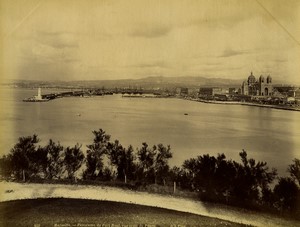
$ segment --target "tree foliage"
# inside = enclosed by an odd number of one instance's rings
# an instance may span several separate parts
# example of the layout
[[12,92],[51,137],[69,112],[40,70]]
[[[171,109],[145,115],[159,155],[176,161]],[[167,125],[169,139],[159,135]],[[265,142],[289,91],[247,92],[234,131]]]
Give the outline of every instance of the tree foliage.
[[[162,144],[151,146],[144,142],[141,147],[134,150],[131,145],[126,148],[117,140],[110,142],[110,136],[101,129],[93,132],[94,138],[92,144],[87,145],[86,158],[78,143],[73,147],[64,147],[50,139],[46,146],[37,146],[39,140],[37,135],[20,137],[8,155],[3,156],[0,160],[0,176],[5,179],[30,180],[35,178],[54,179],[66,178],[71,180],[75,179],[79,170],[84,167],[83,180],[113,181],[146,185],[157,184],[168,186],[175,182],[180,189],[192,191],[198,193],[201,199],[246,207],[253,207],[262,206],[282,212],[289,212],[300,215],[300,159],[294,159],[288,170],[291,177],[277,178],[277,173],[275,169],[269,169],[266,162],[257,161],[252,158],[248,158],[247,152],[243,150],[239,153],[241,161],[227,160],[225,154],[219,154],[215,157],[207,154],[185,160],[181,167],[170,168],[168,163],[172,156],[171,148]],[[276,178],[278,182],[273,185]]]
[[47,153],[47,157],[46,170],[46,177],[49,179],[57,179],[61,178],[61,174],[63,170],[63,162],[62,157],[64,148],[59,144],[61,143],[56,143],[50,139],[48,144],[44,147],[44,149]]
[[73,147],[67,147],[64,151],[64,157],[63,162],[65,166],[65,169],[67,173],[69,179],[73,179],[75,176],[76,171],[80,168],[84,160],[84,155],[82,151],[81,150],[81,146],[77,144]]
[[139,180],[150,183],[154,183],[154,171],[153,166],[154,162],[155,150],[157,148],[153,147],[152,149],[148,147],[148,145],[145,141],[143,144],[142,142],[142,146],[138,151],[137,155],[138,159],[138,176]]
[[246,203],[258,202],[260,200],[262,191],[266,191],[277,175],[276,170],[269,171],[266,162],[257,162],[253,159],[248,159],[246,151],[243,150],[240,154],[242,163],[234,162],[236,161],[226,160],[225,154],[220,154],[216,157],[208,155],[204,155],[186,160],[183,164],[183,169],[185,173],[180,176],[187,176],[191,185],[190,186],[184,185],[187,187],[199,192],[202,199],[222,201],[237,203],[241,202]]
[[165,184],[166,178],[168,177],[169,173],[168,158],[169,160],[172,156],[170,145],[166,147],[162,144],[155,145],[151,148],[149,148],[148,144],[144,142],[141,147],[138,151],[137,155],[138,159],[138,178],[149,183],[154,183]]
[[240,154],[241,159],[243,164],[235,163],[235,165],[237,172],[236,178],[234,182],[234,189],[233,193],[238,199],[245,199],[249,201],[249,202],[258,201],[261,195],[260,193],[264,190],[268,189],[270,184],[271,184],[277,175],[276,169],[269,170],[266,162],[257,162],[253,159],[248,159],[246,151],[243,150]]
[[1,178],[6,179],[11,179],[12,175],[12,166],[11,155],[3,155],[2,159],[1,157],[0,160],[0,174]]
[[296,159],[296,157],[293,161],[293,164],[289,165],[288,170],[288,171],[293,179],[297,181],[299,187],[300,185],[300,159]]
[[166,147],[162,144],[158,144],[157,147],[155,146],[154,145],[155,153],[154,169],[155,175],[155,183],[163,184],[165,185],[166,184],[166,180],[168,176],[169,172],[169,169],[168,160],[173,157],[172,156],[171,149],[169,145]]
[[37,169],[35,161],[37,154],[36,155],[37,148],[36,150],[36,145],[39,141],[38,137],[34,134],[33,136],[21,137],[19,138],[18,142],[11,150],[9,156],[9,158],[11,162],[11,168],[12,172],[17,179],[22,179],[25,181],[27,175],[28,177],[32,174],[36,173],[36,169]]
[[93,143],[91,145],[87,145],[88,151],[87,149],[86,165],[87,167],[83,175],[85,179],[92,179],[101,178],[103,175],[103,166],[104,168],[103,159],[104,156],[107,152],[107,147],[109,143],[110,137],[104,130],[100,129],[97,131],[93,131],[94,137]]
[[126,149],[120,144],[118,140],[114,140],[116,141],[114,143],[110,143],[108,149],[108,157],[111,163],[111,165],[116,167],[117,171],[117,179],[122,180],[127,184],[127,180],[133,180],[136,169],[136,165],[134,163],[135,156],[134,155],[132,146],[130,146]]
[[285,178],[280,178],[278,183],[274,188],[275,202],[275,206],[280,210],[290,211],[294,212],[298,210],[299,212],[299,204],[300,200],[299,199],[299,195],[300,191],[295,182],[292,178],[287,177]]

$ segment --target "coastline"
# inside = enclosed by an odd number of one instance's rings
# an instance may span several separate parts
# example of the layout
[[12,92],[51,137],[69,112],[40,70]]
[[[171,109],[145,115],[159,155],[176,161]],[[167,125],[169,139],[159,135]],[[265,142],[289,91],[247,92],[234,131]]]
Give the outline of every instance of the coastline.
[[229,101],[221,101],[211,100],[193,99],[188,99],[188,100],[205,103],[211,104],[215,104],[232,105],[237,105],[252,106],[264,108],[268,108],[284,110],[295,111],[300,111],[300,107],[294,107],[282,106],[274,105],[262,104],[247,102]]
[[[138,95],[123,94],[121,98],[175,98],[192,101],[205,103],[212,104],[233,105],[256,106],[254,107],[269,108],[282,110],[295,111],[300,111],[300,106],[297,107],[284,105],[274,105],[255,103],[251,102],[229,101],[223,101],[211,100],[199,99],[188,97],[169,96],[161,95],[148,94]],[[65,97],[70,97],[70,95],[63,95],[64,93],[59,93],[63,96],[55,96],[58,94],[49,93],[51,94],[45,94],[44,96],[48,98],[36,99],[34,97],[26,98],[21,101],[26,102],[45,102],[50,101],[53,99]],[[72,96],[77,97],[83,97],[88,98],[84,96],[74,95]],[[12,87],[8,88],[18,89],[20,88]],[[98,95],[96,95],[91,95],[87,97],[96,96]],[[44,88],[47,89],[54,89],[52,88]],[[68,88],[72,90],[74,88]],[[50,98],[46,96],[51,96],[51,98]],[[33,88],[30,88],[31,89],[29,90],[33,90]],[[54,88],[57,89],[61,89],[59,88]],[[65,93],[69,93],[70,92],[65,92]],[[28,88],[26,88],[25,89],[30,89]],[[66,88],[62,89],[63,90]],[[52,96],[54,95],[55,97]]]

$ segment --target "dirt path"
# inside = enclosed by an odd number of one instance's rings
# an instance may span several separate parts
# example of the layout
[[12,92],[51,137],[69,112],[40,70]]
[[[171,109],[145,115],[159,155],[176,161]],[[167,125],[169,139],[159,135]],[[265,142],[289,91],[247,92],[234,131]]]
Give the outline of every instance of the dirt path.
[[234,222],[246,224],[250,224],[256,226],[300,226],[300,222],[283,219],[275,216],[260,214],[256,212],[245,212],[232,208],[225,209],[219,206],[192,200],[169,196],[145,193],[104,186],[63,185],[41,184],[26,184],[14,183],[0,182],[0,201],[6,201],[22,199],[43,198],[55,198],[59,197],[68,198],[76,198],[113,201],[137,204],[142,205],[165,208],[173,210],[181,211],[211,217],[217,218]]

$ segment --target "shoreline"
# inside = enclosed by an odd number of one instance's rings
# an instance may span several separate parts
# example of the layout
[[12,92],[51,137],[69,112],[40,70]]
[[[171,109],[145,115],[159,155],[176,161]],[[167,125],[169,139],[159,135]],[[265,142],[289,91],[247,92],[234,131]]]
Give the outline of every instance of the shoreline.
[[264,108],[268,108],[284,110],[295,111],[300,111],[300,107],[294,107],[282,106],[274,105],[262,104],[247,102],[229,101],[222,101],[210,100],[192,99],[187,99],[187,100],[199,102],[211,104],[215,104],[230,105],[235,105],[252,106]]
[[[148,94],[138,95],[122,94],[122,98],[144,98],[142,99],[149,98],[167,98],[165,99],[173,98],[177,98],[179,99],[192,101],[211,104],[233,105],[253,106],[257,107],[283,110],[294,111],[300,111],[300,106],[298,107],[288,106],[284,105],[282,106],[278,105],[262,104],[250,102],[230,101],[222,101],[212,100],[198,99],[186,97],[187,98],[175,96],[168,96],[160,95]],[[25,102],[36,102],[47,101],[51,101],[51,99],[35,100],[28,100],[31,98],[26,98],[22,100]],[[60,89],[65,90],[72,90],[75,88],[54,88],[50,87],[48,88],[44,88],[51,90],[51,89],[60,90]],[[69,97],[71,96],[61,96],[59,97],[55,97],[54,99],[58,98]],[[8,88],[19,89],[19,87],[10,87]],[[26,89],[34,90],[36,88],[23,88]],[[43,96],[51,95],[53,94],[46,94]],[[92,95],[89,97],[98,96],[96,95]],[[71,97],[80,97],[75,95]]]

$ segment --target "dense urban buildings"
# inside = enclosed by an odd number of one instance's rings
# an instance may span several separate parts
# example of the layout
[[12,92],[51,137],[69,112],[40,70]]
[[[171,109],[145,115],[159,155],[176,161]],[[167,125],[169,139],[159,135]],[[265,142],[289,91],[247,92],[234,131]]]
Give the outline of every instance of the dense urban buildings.
[[240,88],[234,87],[227,88],[221,87],[199,87],[198,98],[207,100],[228,101],[236,101],[251,102],[255,102],[263,104],[271,104],[276,105],[295,104],[299,103],[300,97],[300,90],[298,87],[288,86],[273,85],[272,77],[270,75],[266,76],[260,75],[258,79],[253,75],[253,72],[251,72],[247,79],[242,84]]
[[242,86],[241,91],[243,95],[260,96],[272,96],[273,92],[272,78],[269,74],[266,78],[262,75],[260,76],[258,80],[256,80],[256,79],[252,72],[251,73],[247,80],[242,83]]
[[243,82],[241,88],[239,89],[233,88],[227,89],[216,87],[201,87],[199,90],[199,96],[202,97],[211,97],[229,94],[237,94],[251,96],[272,96],[274,91],[272,81],[272,77],[269,75],[265,78],[262,74],[257,81],[255,77],[252,72],[251,73],[248,77],[248,79]]

